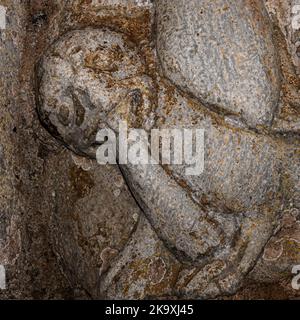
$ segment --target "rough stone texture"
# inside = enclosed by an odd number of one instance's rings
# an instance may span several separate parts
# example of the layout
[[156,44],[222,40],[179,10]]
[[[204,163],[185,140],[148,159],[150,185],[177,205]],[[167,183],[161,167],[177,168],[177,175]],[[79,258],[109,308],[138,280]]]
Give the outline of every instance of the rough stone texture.
[[299,12],[298,10],[293,11],[293,7],[300,5],[299,0],[266,0],[265,3],[266,7],[270,14],[271,18],[275,19],[279,27],[285,38],[286,44],[287,44],[287,48],[290,54],[292,59],[291,59],[296,69],[299,75],[299,44],[300,46],[299,37],[299,29],[294,29],[292,24],[293,22],[293,18],[296,17]]
[[24,8],[18,8],[17,0],[9,3],[0,3],[5,6],[8,15],[12,18],[6,22],[6,30],[0,30],[0,99],[1,113],[0,126],[1,136],[0,140],[1,156],[0,183],[1,183],[0,196],[1,205],[0,222],[0,264],[3,265],[9,278],[10,273],[15,274],[14,286],[20,284],[18,274],[18,269],[21,253],[21,232],[22,228],[21,223],[21,213],[24,209],[24,203],[17,189],[17,181],[15,175],[15,169],[17,161],[16,156],[19,152],[17,136],[13,132],[13,127],[17,124],[16,113],[18,106],[18,93],[19,87],[18,74],[23,46],[23,40],[25,35],[22,30],[24,27]]
[[49,179],[49,190],[53,190],[52,199],[44,199],[51,202],[52,215],[51,219],[53,246],[59,261],[74,288],[79,284],[93,297],[99,296],[99,276],[105,273],[110,267],[112,259],[121,253],[135,230],[139,219],[140,211],[130,194],[121,174],[116,166],[106,167],[100,170],[96,163],[74,155],[66,155],[58,159],[51,159],[49,166],[63,166],[68,170],[55,179]]
[[299,59],[298,55],[299,47],[299,31],[292,28],[292,19],[297,16],[291,12],[294,5],[300,4],[297,0],[293,1],[289,0],[285,1],[277,0],[268,0],[266,3],[266,7],[275,26],[274,30],[274,34],[277,46],[276,47],[280,58],[282,75],[282,92],[279,107],[279,113],[275,115],[274,124],[274,129],[279,132],[287,134],[293,132],[299,134],[300,130],[300,111],[299,88]]
[[[191,96],[191,87],[175,86],[161,74],[161,66],[155,52],[164,34],[154,32],[155,19],[153,1],[104,0],[100,1],[32,1],[24,5],[17,1],[6,1],[11,28],[1,34],[3,43],[0,62],[5,72],[1,80],[1,107],[3,111],[1,147],[1,205],[8,210],[0,213],[0,263],[8,263],[8,290],[0,292],[1,298],[167,298],[206,298],[217,297],[221,299],[294,298],[300,294],[291,288],[291,267],[299,262],[299,216],[300,202],[299,109],[297,61],[292,58],[287,35],[276,17],[282,1],[266,1],[271,20],[258,1],[252,1],[260,10],[240,12],[249,22],[259,20],[247,34],[254,43],[258,43],[262,57],[267,47],[272,54],[267,64],[274,73],[271,80],[264,73],[266,64],[255,64],[262,77],[257,79],[250,70],[248,77],[256,87],[260,80],[267,90],[254,96],[252,89],[248,104],[241,104],[242,117],[226,103],[212,106],[196,95]],[[94,160],[96,130],[106,123],[115,129],[119,119],[127,119],[130,127],[161,128],[178,126],[206,128],[206,167],[202,176],[186,177],[182,167],[168,166],[151,168],[123,166],[98,166]],[[194,233],[188,233],[187,228],[194,222]],[[277,73],[281,73],[282,87],[278,85]],[[257,99],[265,99],[264,105],[257,105]],[[247,55],[243,48],[231,47]],[[57,139],[65,145],[68,150],[57,143]],[[54,137],[50,136],[38,120]],[[232,298],[225,296],[237,292]],[[246,38],[239,38],[243,45]],[[233,12],[226,9],[224,15]],[[228,35],[226,27],[223,34]]]
[[[107,125],[117,131],[118,120],[126,120],[131,127],[139,127],[149,130],[153,125],[159,128],[184,127],[204,128],[206,132],[205,172],[200,176],[193,177],[184,175],[184,167],[137,166],[123,165],[120,168],[135,198],[158,236],[180,263],[190,268],[179,273],[177,281],[171,292],[184,297],[213,297],[235,292],[256,262],[279,222],[282,210],[289,204],[297,206],[298,179],[293,172],[293,166],[297,166],[297,143],[262,132],[257,133],[239,124],[239,120],[223,114],[216,114],[179,91],[166,80],[152,76],[145,64],[146,60],[129,38],[104,28],[95,30],[87,29],[71,32],[60,39],[42,59],[37,76],[38,100],[38,111],[45,127],[69,148],[79,154],[95,158],[95,138],[97,130]],[[132,262],[126,253],[132,245],[140,252],[141,243],[132,241],[124,250],[116,265],[100,283],[101,291],[107,292],[109,286],[101,283],[111,283],[114,273],[119,271],[119,263],[127,266]],[[109,297],[128,297],[141,296],[137,287],[126,290],[120,285],[109,289]],[[285,153],[291,148],[291,156],[294,161],[287,165]],[[144,297],[147,284],[147,279],[139,279]],[[168,34],[166,30],[158,30],[158,48],[163,41],[160,34]],[[252,91],[254,99],[262,99],[260,92]],[[279,73],[274,59],[271,67],[275,74]],[[279,96],[279,89],[274,81],[274,96]],[[267,33],[267,40],[272,49],[271,34]],[[184,279],[191,277],[190,272],[196,276],[188,282]],[[164,22],[158,17],[157,25]],[[251,99],[250,109],[255,105]],[[152,94],[156,87],[157,95]],[[242,40],[238,47],[244,46]],[[171,8],[167,13],[172,15]],[[266,19],[266,12],[262,11]]]
[[0,63],[1,81],[0,85],[1,93],[1,107],[2,111],[1,122],[1,172],[0,176],[1,182],[1,218],[0,247],[0,264],[7,265],[13,265],[16,261],[20,252],[20,230],[18,224],[20,218],[18,213],[20,206],[17,202],[18,197],[15,193],[16,180],[13,172],[14,166],[14,156],[17,152],[16,144],[17,140],[12,131],[14,123],[13,112],[17,110],[19,83],[18,78],[18,74],[23,46],[24,33],[21,30],[24,25],[24,10],[20,9],[16,11],[17,2],[12,2],[10,7],[5,6],[7,11],[11,16],[11,21],[7,22],[6,29],[0,31],[0,50],[1,58]]
[[157,49],[163,72],[166,77],[183,90],[189,92],[202,101],[205,105],[219,108],[230,114],[238,115],[252,127],[259,125],[270,125],[278,104],[280,80],[277,55],[272,39],[272,33],[267,13],[261,1],[234,1],[176,0],[159,0],[156,5],[157,29]]

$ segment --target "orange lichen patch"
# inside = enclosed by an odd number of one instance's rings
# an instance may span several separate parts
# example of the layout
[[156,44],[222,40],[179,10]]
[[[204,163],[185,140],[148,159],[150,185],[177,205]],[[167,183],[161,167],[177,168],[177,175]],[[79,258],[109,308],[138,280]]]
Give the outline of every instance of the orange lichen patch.
[[[145,259],[136,259],[132,261],[131,262],[126,268],[129,272],[129,276],[127,280],[124,284],[123,292],[124,296],[127,296],[132,285],[139,280],[142,279],[145,281],[147,281],[148,270],[148,266],[150,262],[149,258]],[[138,293],[137,291],[136,293],[134,293],[136,299],[140,299],[143,298],[143,292]]]
[[289,259],[296,261],[300,259],[300,243],[298,240],[290,238],[291,239],[286,239],[283,244],[283,256]]
[[180,270],[178,277],[178,280],[176,284],[176,290],[180,291],[184,289],[192,280],[197,274],[199,272],[199,268],[193,268],[191,269],[186,269]]
[[201,294],[202,292],[212,281],[226,266],[224,262],[220,260],[215,260],[214,262],[208,265],[201,269],[201,268],[184,269],[180,271],[179,279],[176,285],[176,291],[181,294],[187,291],[192,291],[196,294]]
[[163,259],[159,257],[153,259],[152,260],[149,265],[149,278],[152,284],[154,285],[158,284],[162,282],[166,274],[166,265]]
[[[118,32],[126,34],[129,40],[140,49],[140,53],[145,61],[146,74],[152,77],[155,77],[156,71],[156,63],[153,45],[152,32],[152,12],[148,8],[128,7],[124,7],[120,5],[106,6],[102,4],[96,5],[85,5],[84,1],[75,3],[70,9],[71,14],[70,19],[74,21],[78,24],[77,28],[93,27],[98,28],[105,27]],[[93,56],[92,56],[86,61],[88,66],[95,67],[101,59],[98,52]],[[112,68],[114,65],[112,62]],[[113,61],[113,56],[111,60]]]
[[166,273],[163,279],[158,283],[149,285],[146,290],[147,290],[149,296],[157,297],[165,295],[169,295],[173,293],[173,289],[177,280],[180,269],[179,265],[172,264],[166,271]]
[[132,40],[136,43],[151,37],[151,14],[149,9],[133,7],[129,9],[120,5],[118,6],[107,6],[103,5],[95,6],[79,2],[78,4],[72,5],[70,9],[73,19],[77,21],[83,26],[108,27],[113,29],[116,31],[120,31],[132,37]]
[[292,59],[290,53],[288,52],[286,40],[279,27],[275,26],[274,29],[274,35],[273,37],[277,47],[280,59],[280,64],[282,76],[281,96],[282,106],[279,111],[278,118],[275,122],[275,126],[279,128],[281,127],[281,120],[288,121],[292,129],[292,123],[300,120],[300,99],[298,94],[300,87],[300,78],[297,76],[295,68],[292,63]]
[[273,31],[274,29],[273,36],[274,40],[280,57],[281,69],[284,80],[289,84],[295,86],[300,87],[300,79],[296,74],[295,68],[292,63],[292,59],[290,54],[287,48],[287,44],[286,40],[279,27],[278,26],[274,26]]
[[282,108],[281,107],[280,115],[280,119],[283,119],[287,121],[293,121],[293,119],[300,119],[300,109],[297,108],[292,106],[289,104],[284,104]]
[[176,106],[178,102],[176,98],[176,87],[168,82],[166,80],[162,78],[160,81],[164,89],[164,99],[163,104],[165,108],[165,111],[166,115],[170,115],[173,110]]
[[263,16],[262,12],[265,12],[265,9],[263,8],[263,4],[261,1],[255,0],[246,0],[245,3],[245,7],[247,7],[251,12],[252,13],[253,29],[259,31],[262,36],[268,35],[269,29],[266,28],[266,25],[263,20]]
[[267,261],[275,261],[279,259],[287,259],[291,261],[297,261],[297,259],[300,259],[300,222],[296,220],[294,216],[290,214],[284,214],[281,224],[282,225],[280,231],[270,241],[265,248],[263,256],[263,259]]
[[122,57],[121,53],[118,53],[113,51],[111,55],[112,56],[107,57],[107,54],[102,51],[100,47],[97,51],[93,52],[92,52],[85,57],[85,67],[90,68],[96,71],[97,72],[114,72],[118,71],[118,67],[115,62],[116,60],[118,61]]
[[[166,253],[160,252],[162,253],[156,253],[154,256],[142,259],[135,259],[125,268],[128,270],[129,276],[126,280],[123,292],[125,296],[134,296],[135,299],[142,299],[152,297],[171,295],[179,274],[180,268],[181,268],[179,263],[172,262]],[[140,284],[143,283],[143,289],[137,287]]]

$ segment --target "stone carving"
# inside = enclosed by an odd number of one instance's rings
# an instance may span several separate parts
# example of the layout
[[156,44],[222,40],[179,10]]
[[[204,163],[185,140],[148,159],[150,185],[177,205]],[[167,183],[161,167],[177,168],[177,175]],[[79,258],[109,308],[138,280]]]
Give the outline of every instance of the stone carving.
[[[105,28],[87,28],[68,32],[54,44],[39,63],[37,75],[37,102],[40,119],[49,132],[75,153],[93,159],[98,146],[94,139],[99,128],[110,127],[117,132],[119,120],[126,120],[130,127],[143,129],[180,127],[205,129],[205,172],[199,176],[185,176],[184,166],[142,166],[120,165],[120,169],[135,199],[155,232],[148,238],[158,237],[183,269],[178,276],[175,291],[177,296],[211,298],[222,295],[235,293],[248,273],[252,270],[278,225],[281,213],[286,206],[300,207],[299,198],[299,140],[293,132],[289,139],[277,134],[272,125],[273,118],[278,114],[280,87],[279,55],[274,48],[271,24],[267,12],[260,1],[244,1],[237,5],[235,1],[219,1],[217,5],[209,1],[182,1],[157,0],[156,4],[157,46],[158,58],[157,65],[163,72],[153,74],[136,44],[124,34]],[[116,270],[107,264],[101,270],[100,291],[106,293]],[[116,252],[108,262],[120,269],[136,240],[132,240],[118,259]],[[157,281],[162,281],[166,273],[166,263],[156,259],[149,262],[149,270],[158,262],[163,275]],[[149,230],[144,219],[141,228],[137,230],[137,240],[146,235],[141,230]],[[143,251],[141,239],[138,250]]]
[[188,91],[201,100],[205,105],[220,108],[223,112],[235,115],[244,120],[252,127],[261,124],[270,125],[278,104],[280,79],[279,75],[277,54],[272,41],[272,35],[269,18],[262,2],[258,1],[201,1],[193,0],[189,1],[179,0],[159,0],[157,4],[157,45],[158,53],[164,73],[171,81],[182,89]]

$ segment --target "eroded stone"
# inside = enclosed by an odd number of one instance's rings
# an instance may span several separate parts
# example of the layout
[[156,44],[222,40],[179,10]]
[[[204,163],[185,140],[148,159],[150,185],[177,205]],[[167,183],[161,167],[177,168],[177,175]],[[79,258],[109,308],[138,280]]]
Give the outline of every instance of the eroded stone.
[[157,50],[162,68],[163,74],[182,90],[190,93],[212,109],[216,108],[226,113],[237,115],[253,127],[260,125],[270,125],[278,104],[280,89],[280,81],[277,54],[272,41],[272,31],[267,13],[261,1],[226,1],[192,0],[188,1],[180,0],[157,0],[156,5],[157,27]]
[[[130,127],[137,127],[149,130],[149,120],[155,115],[157,127],[203,128],[206,132],[206,169],[204,174],[193,178],[183,174],[184,166],[164,168],[160,166],[122,165],[120,168],[135,198],[158,236],[181,263],[197,267],[200,273],[217,260],[223,261],[224,267],[211,283],[204,283],[200,293],[191,282],[191,288],[201,297],[211,297],[236,291],[244,278],[254,265],[268,240],[272,235],[282,203],[281,173],[282,163],[280,144],[270,137],[241,128],[233,127],[226,123],[222,117],[211,112],[201,105],[183,95],[175,87],[160,80],[154,86],[154,80],[147,76],[143,60],[136,47],[123,35],[104,29],[95,30],[88,29],[69,33],[53,46],[40,65],[39,76],[39,111],[42,120],[49,131],[75,152],[94,158],[96,147],[94,143],[97,130],[106,125],[117,131],[119,120],[127,121]],[[139,99],[135,99],[135,93],[139,92]],[[190,295],[190,289],[184,292]],[[199,280],[204,276],[199,274]],[[158,91],[155,96],[155,87]],[[168,96],[172,91],[172,97]]]

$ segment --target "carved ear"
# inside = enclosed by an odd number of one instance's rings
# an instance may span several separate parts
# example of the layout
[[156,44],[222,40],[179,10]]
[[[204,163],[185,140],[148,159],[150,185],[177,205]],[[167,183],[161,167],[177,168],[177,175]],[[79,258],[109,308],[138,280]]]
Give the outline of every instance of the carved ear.
[[197,98],[206,106],[218,112],[241,117],[251,128],[260,125],[271,125],[274,113],[277,107],[280,93],[280,74],[277,53],[273,44],[271,24],[264,6],[261,0],[229,2],[225,0],[212,1],[208,0],[191,0],[187,1],[177,0],[156,0],[157,29],[157,50],[163,74],[177,86]]

